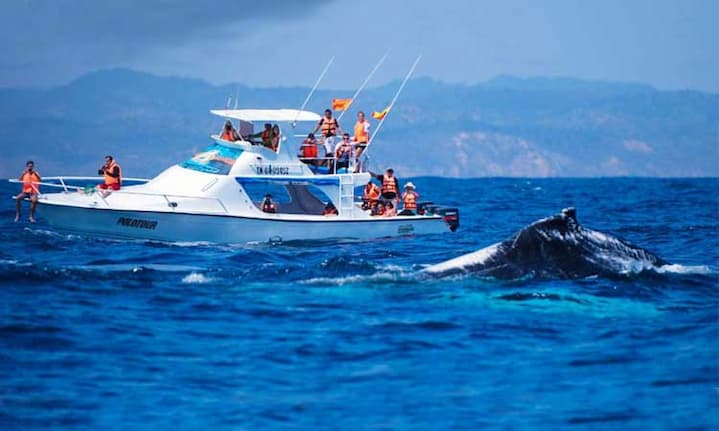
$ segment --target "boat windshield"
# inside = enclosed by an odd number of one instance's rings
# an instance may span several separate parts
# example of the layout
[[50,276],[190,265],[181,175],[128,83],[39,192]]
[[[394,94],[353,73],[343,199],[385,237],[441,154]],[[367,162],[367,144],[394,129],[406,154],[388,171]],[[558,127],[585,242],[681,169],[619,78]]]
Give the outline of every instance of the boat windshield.
[[236,160],[244,150],[237,148],[231,148],[214,143],[180,165],[181,167],[207,173],[222,175],[227,175],[230,171]]

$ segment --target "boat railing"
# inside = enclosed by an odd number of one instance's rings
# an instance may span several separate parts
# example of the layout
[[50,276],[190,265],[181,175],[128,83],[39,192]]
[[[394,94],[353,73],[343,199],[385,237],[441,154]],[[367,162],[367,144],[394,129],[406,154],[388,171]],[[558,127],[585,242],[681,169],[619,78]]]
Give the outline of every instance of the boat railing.
[[359,146],[352,142],[351,147],[351,155],[348,160],[347,166],[342,166],[347,170],[344,172],[339,172],[341,168],[338,169],[339,160],[335,156],[315,157],[304,157],[300,154],[297,155],[298,159],[310,167],[311,170],[317,174],[357,173],[364,172],[368,172],[369,159],[366,153],[363,151],[359,157],[354,156]]
[[[154,197],[163,199],[167,206],[174,210],[180,207],[177,200],[203,202],[211,202],[215,204],[217,209],[208,211],[222,213],[226,213],[230,212],[219,198],[211,197],[171,194],[158,192],[130,190],[122,189],[113,191],[100,189],[97,187],[98,177],[70,176],[54,176],[52,177],[46,177],[40,182],[32,182],[32,185],[62,189],[65,193],[78,192],[97,196],[109,207],[111,206],[106,198],[112,195],[132,195]],[[123,183],[138,183],[133,185],[137,185],[147,183],[150,179],[136,178],[123,178]],[[71,183],[80,181],[93,181],[92,185],[81,186],[73,185]],[[9,182],[14,183],[23,183],[18,179],[10,179]],[[201,209],[206,212],[209,210],[205,207]]]

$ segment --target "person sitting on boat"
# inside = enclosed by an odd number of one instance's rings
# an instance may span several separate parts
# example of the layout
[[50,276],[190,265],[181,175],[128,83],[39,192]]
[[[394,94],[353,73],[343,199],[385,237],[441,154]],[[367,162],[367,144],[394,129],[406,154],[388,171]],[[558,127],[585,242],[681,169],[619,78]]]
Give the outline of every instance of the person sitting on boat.
[[274,124],[272,127],[271,142],[271,147],[273,151],[277,152],[279,148],[279,144],[281,136],[280,130],[278,125]]
[[333,150],[332,146],[334,143],[334,138],[338,133],[342,133],[342,130],[336,118],[333,118],[331,109],[326,109],[324,112],[325,116],[319,120],[312,133],[316,133],[320,129],[325,150],[325,157],[333,157],[332,149]]
[[332,202],[328,202],[324,209],[323,214],[325,216],[333,216],[338,215],[338,211],[337,209]]
[[[249,136],[250,139],[255,138],[261,138],[259,143],[267,148],[272,148],[272,144],[273,130],[271,123],[265,123],[263,131]],[[257,142],[253,142],[254,145]]]
[[380,195],[380,191],[379,187],[370,180],[364,188],[363,201],[362,209],[367,210],[373,208],[376,204],[379,199]]
[[350,158],[352,154],[352,146],[350,141],[350,137],[348,133],[344,133],[341,141],[337,145],[334,152],[335,156],[335,165],[337,170],[344,168],[348,169],[349,167]]
[[272,200],[272,195],[270,194],[266,194],[262,203],[261,208],[263,212],[268,213],[276,213],[276,206]]
[[303,163],[310,164],[316,166],[319,164],[318,155],[317,141],[315,137],[314,133],[309,133],[306,139],[302,142],[298,156]]
[[376,205],[373,207],[372,214],[370,215],[377,216],[384,216],[385,212],[385,205],[383,201],[378,201]]
[[385,210],[383,216],[386,217],[392,217],[397,215],[397,212],[395,207],[391,201],[388,201],[385,206]]
[[384,175],[372,173],[371,171],[369,172],[371,176],[378,179],[381,183],[381,193],[383,199],[390,200],[394,202],[395,206],[397,206],[399,186],[398,179],[394,176],[394,172],[392,168],[388,168]]
[[415,190],[415,185],[411,182],[405,183],[405,190],[402,194],[403,209],[400,215],[415,215],[417,210],[417,202],[419,195]]
[[121,169],[120,165],[116,163],[111,155],[107,155],[105,158],[105,164],[99,168],[98,175],[104,175],[104,183],[100,184],[98,187],[103,190],[111,189],[116,191],[120,189],[121,185]]
[[231,142],[241,140],[239,134],[233,126],[230,120],[227,120],[225,124],[224,129],[220,137],[220,139]]
[[21,203],[23,199],[28,198],[30,201],[30,210],[29,221],[34,224],[35,220],[34,215],[39,193],[39,183],[41,182],[41,178],[38,172],[34,170],[34,163],[31,159],[26,162],[26,168],[20,176],[18,180],[22,182],[22,190],[16,197],[16,215],[14,221],[18,222],[21,214]]

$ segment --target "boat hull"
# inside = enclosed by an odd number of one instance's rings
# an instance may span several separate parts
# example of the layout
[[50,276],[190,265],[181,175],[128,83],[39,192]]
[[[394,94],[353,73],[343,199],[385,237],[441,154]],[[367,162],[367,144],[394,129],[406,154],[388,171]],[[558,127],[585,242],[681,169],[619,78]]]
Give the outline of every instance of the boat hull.
[[128,239],[141,239],[174,242],[216,242],[223,243],[278,242],[299,240],[364,239],[421,234],[446,233],[450,229],[441,216],[421,216],[351,219],[332,217],[310,220],[294,220],[246,217],[233,215],[214,215],[170,212],[142,211],[79,207],[45,203],[39,202],[38,215],[56,229],[74,233]]

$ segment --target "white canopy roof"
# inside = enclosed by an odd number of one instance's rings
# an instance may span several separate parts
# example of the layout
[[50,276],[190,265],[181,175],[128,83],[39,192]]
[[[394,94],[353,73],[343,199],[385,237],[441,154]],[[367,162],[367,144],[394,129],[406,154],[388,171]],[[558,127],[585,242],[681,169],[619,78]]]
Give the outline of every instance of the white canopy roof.
[[296,121],[300,122],[307,121],[318,121],[322,118],[319,114],[309,111],[302,111],[295,109],[236,109],[226,110],[210,110],[211,113],[225,118],[229,118],[251,122],[257,121],[278,122],[291,122]]

